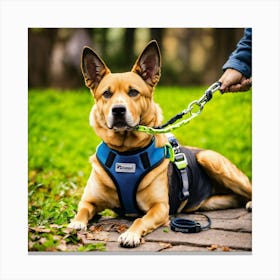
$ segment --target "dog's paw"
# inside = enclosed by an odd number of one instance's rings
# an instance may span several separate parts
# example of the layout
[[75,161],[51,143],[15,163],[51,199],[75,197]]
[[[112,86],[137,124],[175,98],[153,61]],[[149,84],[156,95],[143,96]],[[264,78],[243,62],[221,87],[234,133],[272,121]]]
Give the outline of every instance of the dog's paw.
[[252,212],[252,201],[249,201],[248,203],[247,201],[246,208],[248,212]]
[[67,228],[79,230],[85,230],[87,229],[87,225],[81,222],[77,221],[71,221],[70,225],[69,223],[67,227]]
[[141,236],[133,232],[126,231],[119,236],[118,241],[120,244],[120,246],[125,247],[131,248],[139,246],[141,242]]

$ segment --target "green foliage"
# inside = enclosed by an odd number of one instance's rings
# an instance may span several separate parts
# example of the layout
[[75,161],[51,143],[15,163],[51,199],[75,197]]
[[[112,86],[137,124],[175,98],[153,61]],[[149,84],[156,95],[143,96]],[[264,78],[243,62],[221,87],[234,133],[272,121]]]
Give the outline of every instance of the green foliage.
[[[28,200],[29,227],[46,226],[51,224],[66,225],[74,215],[85,184],[90,173],[91,167],[88,161],[89,156],[93,154],[100,140],[89,126],[88,117],[93,101],[92,97],[87,90],[79,91],[61,91],[51,90],[30,90],[28,105]],[[201,115],[186,126],[174,132],[181,144],[216,150],[230,159],[251,178],[251,162],[252,158],[251,151],[251,93],[220,94],[216,93],[211,101],[207,104]],[[205,89],[200,87],[186,88],[158,87],[155,93],[155,99],[162,107],[165,121],[187,107],[190,101],[200,98]],[[49,232],[46,243],[37,243],[32,248],[38,250],[46,250],[51,247],[57,246],[57,240],[51,238]],[[90,246],[78,249],[84,251],[90,250]]]
[[170,231],[168,227],[164,227],[163,230],[164,233],[169,233],[169,231]]
[[105,251],[105,243],[97,243],[95,244],[90,244],[82,246],[79,247],[77,251],[80,252],[96,251]]
[[78,187],[84,186],[90,171],[90,166],[87,160],[94,151],[99,140],[94,135],[88,125],[88,115],[91,108],[92,98],[87,92],[60,92],[52,90],[37,91],[32,89],[29,93],[29,103],[28,114],[29,114],[28,131],[29,137],[28,141],[29,187],[29,222],[33,225],[52,223],[64,224],[69,222],[69,218],[73,217],[76,210],[78,200],[81,194]]

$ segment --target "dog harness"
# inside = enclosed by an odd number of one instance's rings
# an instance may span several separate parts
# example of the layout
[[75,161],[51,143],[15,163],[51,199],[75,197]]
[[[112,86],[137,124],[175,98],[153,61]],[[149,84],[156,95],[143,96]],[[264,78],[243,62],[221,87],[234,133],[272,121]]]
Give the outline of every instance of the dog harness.
[[96,156],[98,160],[112,180],[116,186],[120,202],[121,208],[116,210],[116,212],[122,215],[131,214],[138,214],[142,212],[138,207],[136,200],[136,194],[138,186],[145,175],[160,164],[166,156],[166,147],[156,148],[154,138],[151,143],[147,147],[131,152],[119,152],[109,148],[103,141],[97,148]]
[[[117,189],[119,199],[121,207],[115,210],[119,215],[140,214],[142,213],[137,204],[136,197],[137,189],[141,181],[148,172],[155,168],[166,158],[170,158],[171,161],[168,167],[169,199],[170,210],[168,214],[176,214],[181,204],[184,200],[188,200],[185,209],[191,209],[197,205],[211,194],[211,186],[209,178],[196,161],[195,154],[200,150],[192,150],[180,147],[176,139],[173,137],[169,138],[170,145],[160,148],[156,148],[154,138],[148,146],[133,152],[119,152],[110,148],[103,142],[97,147],[96,156],[98,160],[113,181]],[[170,153],[170,147],[174,151]],[[171,155],[173,152],[173,159]]]

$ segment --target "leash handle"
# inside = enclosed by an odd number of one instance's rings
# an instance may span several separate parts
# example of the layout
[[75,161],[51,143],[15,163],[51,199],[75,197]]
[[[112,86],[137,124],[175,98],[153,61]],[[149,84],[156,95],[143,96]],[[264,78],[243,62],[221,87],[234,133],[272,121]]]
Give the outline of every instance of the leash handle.
[[210,229],[211,225],[211,221],[210,217],[205,214],[200,213],[196,213],[205,217],[206,217],[208,222],[207,225],[203,226],[200,223],[193,220],[181,218],[175,218],[171,220],[170,225],[171,230],[176,232],[189,233],[197,233],[203,230],[207,230]]

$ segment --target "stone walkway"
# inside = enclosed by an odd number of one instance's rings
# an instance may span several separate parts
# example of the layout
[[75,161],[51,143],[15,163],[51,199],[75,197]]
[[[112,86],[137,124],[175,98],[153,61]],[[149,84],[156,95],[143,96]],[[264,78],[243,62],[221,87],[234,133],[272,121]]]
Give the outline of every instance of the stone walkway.
[[[154,253],[156,252],[161,254],[170,253],[207,252],[213,253],[216,252],[229,252],[250,253],[252,250],[252,213],[248,213],[245,209],[235,209],[203,212],[211,218],[212,222],[211,229],[197,233],[190,233],[186,234],[178,232],[171,231],[169,227],[161,227],[144,237],[141,246],[134,248],[123,248],[119,246],[117,239],[121,232],[125,231],[132,222],[127,220],[111,218],[101,218],[98,222],[93,224],[87,232],[80,232],[79,235],[84,244],[106,242],[106,252],[125,253]],[[193,214],[181,214],[177,216],[189,219],[194,219],[203,225],[207,223],[206,219],[202,216]]]

